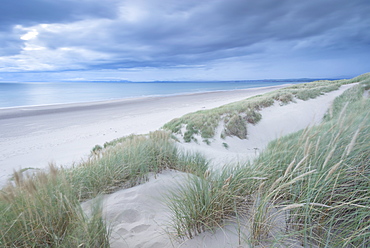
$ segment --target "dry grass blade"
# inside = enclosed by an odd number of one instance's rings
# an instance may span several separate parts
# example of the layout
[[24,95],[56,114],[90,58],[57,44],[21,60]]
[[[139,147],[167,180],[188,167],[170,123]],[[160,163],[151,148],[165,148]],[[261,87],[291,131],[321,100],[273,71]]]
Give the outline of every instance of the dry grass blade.
[[328,172],[327,177],[326,175],[325,180],[328,180],[331,176],[338,168],[342,163],[344,161],[342,160],[340,161],[336,164],[333,166],[332,167]]

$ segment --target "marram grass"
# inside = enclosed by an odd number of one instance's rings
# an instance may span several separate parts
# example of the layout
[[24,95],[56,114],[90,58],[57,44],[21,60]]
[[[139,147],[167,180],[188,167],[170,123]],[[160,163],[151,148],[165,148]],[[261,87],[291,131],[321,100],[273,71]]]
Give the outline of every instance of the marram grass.
[[200,135],[203,139],[207,141],[215,136],[215,131],[220,124],[225,123],[223,135],[230,136],[235,136],[241,139],[247,139],[247,128],[248,124],[256,124],[261,118],[259,111],[263,108],[271,106],[276,102],[280,104],[286,104],[295,100],[295,99],[306,100],[312,99],[324,94],[338,89],[341,85],[369,80],[369,75],[365,74],[350,80],[338,80],[332,81],[324,80],[307,83],[297,84],[262,95],[255,96],[244,100],[232,103],[216,108],[208,110],[202,110],[192,113],[187,114],[179,118],[174,119],[163,126],[163,129],[171,131],[173,133],[181,135],[185,142],[196,141],[194,135]]
[[112,142],[111,145],[105,145],[106,148],[97,154],[93,153],[90,159],[86,161],[74,168],[64,170],[68,179],[79,192],[79,199],[88,199],[103,193],[109,193],[123,187],[132,187],[147,180],[149,173],[159,173],[165,169],[174,169],[185,172],[196,174],[202,174],[208,167],[208,162],[201,154],[186,152],[179,150],[168,132],[160,131],[156,131],[145,135],[131,135]]
[[15,183],[2,189],[0,195],[0,247],[109,247],[109,231],[105,223],[102,218],[100,208],[95,208],[90,216],[86,216],[82,210],[74,190],[59,171],[55,167],[51,167],[51,172],[47,174],[42,172],[37,173],[33,178],[25,178],[19,173],[15,173]]
[[[280,245],[299,244],[306,246],[331,247],[370,247],[370,207],[370,165],[369,150],[370,132],[369,99],[363,92],[370,89],[370,74],[365,74],[350,80],[317,82],[292,87],[237,103],[226,105],[208,112],[198,112],[173,121],[167,125],[173,131],[179,131],[184,123],[191,127],[187,136],[191,141],[193,133],[199,133],[205,138],[211,138],[217,125],[224,119],[228,121],[236,115],[251,123],[259,121],[258,110],[279,101],[284,104],[297,98],[311,98],[334,89],[345,83],[361,82],[359,86],[351,89],[335,100],[333,107],[328,112],[322,124],[282,138],[271,143],[254,163],[225,169],[221,172],[208,171],[208,162],[203,156],[178,150],[171,134],[161,131],[154,132],[147,135],[133,135],[109,142],[103,146],[94,147],[91,158],[72,169],[57,169],[52,166],[49,173],[39,172],[29,177],[24,177],[21,172],[15,173],[14,182],[0,191],[0,247],[109,247],[109,229],[102,216],[101,206],[97,205],[88,217],[79,206],[81,201],[124,187],[128,187],[145,181],[149,173],[159,173],[165,169],[175,169],[190,173],[189,182],[170,195],[168,204],[174,215],[172,226],[178,236],[193,237],[203,231],[223,226],[225,220],[238,216],[249,219],[250,233],[246,234],[240,233],[240,243]],[[273,228],[280,216],[285,216],[282,229],[277,232]],[[239,121],[230,122],[230,128],[237,126]]]
[[188,153],[178,150],[170,134],[159,130],[146,135],[133,135],[111,142],[103,148],[93,150],[90,159],[73,168],[65,169],[58,169],[51,165],[50,173],[40,172],[30,177],[24,177],[21,172],[15,172],[14,181],[0,191],[0,247],[109,247],[109,236],[110,230],[102,216],[101,205],[94,206],[92,213],[88,217],[81,209],[80,202],[97,196],[101,194],[108,193],[123,187],[129,187],[146,181],[149,173],[159,173],[165,169],[175,169],[197,175],[204,174],[208,167],[208,161],[199,154]]
[[[283,210],[289,210],[289,218],[287,222],[287,228],[296,234],[304,245],[315,245],[321,247],[368,247],[370,243],[370,220],[369,216],[370,204],[370,99],[363,99],[363,85],[359,85],[346,92],[334,102],[333,108],[338,108],[338,104],[342,106],[340,112],[329,113],[321,125],[293,134],[270,143],[268,147],[254,163],[256,167],[270,175],[264,186],[268,199],[272,199]],[[285,236],[289,236],[288,232]]]
[[[181,184],[167,196],[167,203],[173,215],[172,226],[177,236],[191,238],[207,230],[212,230],[216,227],[222,227],[225,220],[235,213],[236,209],[240,207],[242,204],[246,204],[246,200],[244,196],[250,193],[248,186],[255,180],[248,176],[248,171],[243,168],[226,168],[221,172],[216,172],[208,170],[201,176],[190,175],[186,184]],[[242,213],[242,209],[240,209],[240,214]]]
[[231,169],[225,169],[220,173],[208,171],[202,176],[191,176],[186,184],[180,185],[178,189],[168,196],[168,204],[173,214],[172,225],[178,236],[190,238],[206,230],[223,227],[225,221],[236,216],[248,217],[245,225],[249,225],[249,233],[240,233],[241,244],[272,246],[289,246],[300,245],[304,247],[370,247],[370,101],[364,92],[369,89],[370,75],[356,77],[360,84],[349,89],[336,99],[321,124],[281,138],[270,143],[266,149],[253,163]]

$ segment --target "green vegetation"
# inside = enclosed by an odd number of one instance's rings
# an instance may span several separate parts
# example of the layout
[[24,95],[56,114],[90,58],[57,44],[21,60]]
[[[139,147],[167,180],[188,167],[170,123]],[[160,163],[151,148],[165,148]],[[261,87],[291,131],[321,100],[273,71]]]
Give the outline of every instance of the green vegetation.
[[241,139],[245,139],[247,135],[247,129],[246,124],[242,117],[239,115],[234,115],[227,119],[225,119],[225,131],[224,131],[227,136],[236,136]]
[[0,247],[109,247],[109,233],[101,215],[101,210],[97,205],[90,216],[86,216],[82,210],[73,188],[59,170],[51,166],[51,172],[47,174],[40,172],[33,178],[24,178],[21,173],[15,173],[15,182],[2,190],[0,196]]
[[331,91],[337,90],[341,85],[360,81],[366,77],[359,76],[356,80],[318,81],[309,83],[297,84],[262,95],[260,95],[212,109],[199,111],[185,115],[181,118],[177,118],[164,125],[162,129],[169,130],[173,133],[182,135],[185,142],[190,142],[195,139],[193,135],[199,135],[204,139],[209,139],[214,137],[216,128],[224,122],[224,129],[223,136],[235,136],[241,139],[247,139],[247,124],[255,124],[263,118],[258,111],[272,105],[276,102],[280,104],[287,104],[295,99],[308,100],[316,97]]
[[96,147],[95,145],[91,151],[92,154],[99,154],[102,150],[104,148],[99,145],[96,145]]
[[370,196],[370,98],[363,98],[364,90],[369,88],[369,76],[363,79],[359,85],[351,88],[335,100],[333,107],[326,116],[322,124],[281,138],[270,143],[265,151],[251,164],[225,169],[221,172],[207,172],[205,176],[192,177],[186,185],[181,185],[169,198],[169,205],[173,213],[173,225],[178,235],[190,238],[205,230],[209,230],[223,226],[226,220],[233,220],[239,224],[242,218],[251,233],[239,233],[241,243],[249,243],[253,245],[287,245],[300,244],[305,247],[370,247],[370,220],[369,216]]
[[34,175],[25,177],[21,172],[14,173],[14,181],[0,191],[0,247],[109,247],[109,228],[103,219],[101,206],[98,200],[91,213],[87,215],[80,206],[81,201],[114,191],[120,188],[129,187],[146,181],[150,173],[159,173],[166,168],[190,173],[189,182],[180,186],[169,195],[167,203],[173,214],[172,226],[179,237],[191,238],[204,231],[222,227],[227,219],[248,227],[249,233],[239,232],[240,242],[254,245],[275,244],[327,247],[370,247],[370,241],[370,115],[370,98],[364,96],[364,92],[370,90],[370,73],[349,80],[324,81],[298,85],[214,109],[190,114],[166,124],[168,129],[179,133],[185,124],[187,141],[194,139],[194,134],[200,134],[207,143],[222,120],[226,129],[220,136],[235,135],[243,139],[247,134],[246,122],[255,124],[262,118],[258,112],[261,108],[272,105],[276,101],[285,104],[297,98],[307,99],[332,90],[346,83],[361,82],[358,86],[352,87],[334,101],[333,105],[326,115],[321,125],[312,127],[271,142],[266,149],[253,163],[225,168],[221,171],[208,170],[208,162],[201,154],[184,152],[177,147],[171,133],[158,131],[145,135],[131,135],[104,144],[104,148],[98,145],[93,148],[90,159],[73,168],[61,169],[50,166],[50,172],[37,171]]
[[223,225],[224,221],[237,213],[240,214],[245,214],[244,204],[247,202],[245,196],[253,193],[251,186],[257,181],[249,176],[252,173],[248,167],[225,168],[222,172],[206,171],[205,175],[197,176],[192,176],[186,184],[180,186],[169,195],[168,205],[173,213],[173,226],[179,237],[186,237],[191,238],[200,233],[206,230],[211,230],[215,227],[219,227]]
[[149,173],[159,173],[165,169],[174,169],[203,176],[208,167],[208,161],[201,155],[179,151],[169,133],[158,131],[145,135],[132,135],[105,145],[105,149],[93,149],[91,159],[73,168],[67,169],[57,169],[52,166],[50,173],[39,172],[31,177],[23,177],[21,173],[15,173],[15,182],[2,189],[0,193],[0,247],[109,247],[109,232],[102,217],[100,207],[96,206],[91,216],[86,216],[80,206],[80,201],[92,198],[104,193],[108,193],[123,187],[129,187],[141,183],[147,179]]
[[174,168],[177,161],[177,149],[169,139],[169,134],[162,132],[153,132],[147,137],[143,135],[136,136],[132,135],[122,139],[122,142],[112,146],[106,146],[105,150],[101,152],[98,156],[92,156],[89,160],[74,168],[64,170],[67,177],[73,185],[75,189],[78,189],[80,199],[88,199],[102,193],[106,193],[111,192],[115,189],[121,187],[130,187],[146,180],[147,176],[150,172],[158,173],[165,168]]
[[370,100],[362,98],[364,88],[360,85],[347,91],[335,101],[333,109],[339,109],[342,105],[340,112],[327,115],[324,122],[319,126],[299,132],[270,143],[268,147],[254,163],[260,169],[264,170],[269,179],[265,181],[263,198],[267,201],[290,211],[287,226],[300,240],[304,245],[312,245],[336,247],[367,247],[370,243],[369,218],[370,194],[370,115]]

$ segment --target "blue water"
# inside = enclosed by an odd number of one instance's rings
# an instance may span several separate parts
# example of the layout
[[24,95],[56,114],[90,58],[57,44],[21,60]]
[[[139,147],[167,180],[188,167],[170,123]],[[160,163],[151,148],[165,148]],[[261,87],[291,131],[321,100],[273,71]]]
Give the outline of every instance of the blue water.
[[269,81],[240,81],[236,82],[139,82],[78,82],[58,83],[52,82],[48,83],[44,82],[40,83],[0,83],[0,108],[4,108],[22,106],[32,106],[56,104],[75,103],[110,100],[150,96],[162,96],[213,91],[243,89],[250,88],[271,86],[295,82]]

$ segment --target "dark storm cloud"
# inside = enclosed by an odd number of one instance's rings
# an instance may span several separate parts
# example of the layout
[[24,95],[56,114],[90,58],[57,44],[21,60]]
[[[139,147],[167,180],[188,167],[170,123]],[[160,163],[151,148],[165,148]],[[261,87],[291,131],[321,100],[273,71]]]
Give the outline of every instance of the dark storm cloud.
[[15,25],[33,25],[41,23],[70,22],[84,18],[101,17],[108,18],[112,18],[116,16],[115,9],[116,11],[115,5],[117,1],[113,0],[98,1],[96,0],[83,0],[79,1],[73,0],[2,0],[0,4],[0,30],[10,30]]
[[369,6],[366,1],[306,1],[302,2],[292,1],[256,1],[232,0],[230,1],[207,1],[191,6],[187,9],[172,14],[164,13],[159,9],[154,8],[152,13],[137,23],[131,24],[116,22],[107,27],[114,43],[108,49],[125,54],[125,44],[131,44],[131,50],[137,50],[135,55],[145,54],[148,60],[162,61],[178,63],[181,61],[186,62],[193,62],[213,59],[252,54],[262,49],[257,45],[262,42],[273,47],[275,42],[298,41],[304,39],[328,35],[322,38],[324,42],[317,44],[312,48],[354,45],[346,42],[354,42],[365,45],[369,43],[369,37],[362,35],[370,25],[368,16]]
[[[195,66],[214,61],[231,58],[252,61],[251,56],[260,55],[259,60],[276,60],[304,56],[311,60],[315,57],[326,56],[339,57],[340,52],[347,54],[368,52],[370,45],[370,16],[370,2],[366,0],[313,0],[307,1],[285,0],[208,0],[200,1],[190,0],[186,1],[164,0],[113,0],[109,1],[41,0],[3,0],[0,12],[0,30],[18,25],[25,27],[34,27],[38,33],[36,38],[26,42],[14,39],[14,31],[9,30],[8,38],[0,38],[0,55],[14,54],[27,44],[42,47],[57,54],[57,58],[64,56],[62,51],[67,51],[71,67],[74,63],[77,68],[105,68],[109,69],[137,67],[163,67],[183,65]],[[80,60],[78,55],[72,59],[72,54],[84,53],[85,58]],[[49,23],[51,28],[41,28],[36,25]],[[42,52],[37,53],[43,60]]]
[[[313,50],[320,47],[353,46],[353,42],[364,45],[369,44],[369,37],[362,34],[366,31],[366,26],[370,28],[369,18],[367,14],[370,6],[364,1],[299,1],[256,1],[232,0],[230,1],[207,1],[185,10],[185,14],[161,15],[155,12],[142,21],[131,26],[123,23],[113,23],[111,33],[117,44],[124,44],[128,40],[133,42],[132,46],[146,47],[145,53],[150,60],[179,63],[189,61],[190,63],[212,59],[240,56],[261,52],[258,44],[263,42],[268,46],[274,47],[276,42],[297,41],[315,37],[329,35],[322,38],[324,42],[314,45]],[[355,38],[359,36],[363,39]]]
[[83,0],[79,1],[71,0],[2,0],[0,4],[0,35],[0,56],[15,54],[21,49],[23,43],[18,36],[11,33],[12,30],[16,25],[29,26],[40,24],[70,22],[86,18],[114,18],[116,15],[116,10],[115,6],[117,2],[116,0],[96,1],[98,0]]

